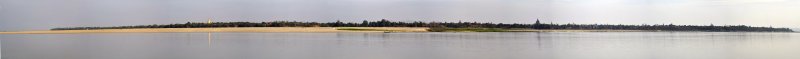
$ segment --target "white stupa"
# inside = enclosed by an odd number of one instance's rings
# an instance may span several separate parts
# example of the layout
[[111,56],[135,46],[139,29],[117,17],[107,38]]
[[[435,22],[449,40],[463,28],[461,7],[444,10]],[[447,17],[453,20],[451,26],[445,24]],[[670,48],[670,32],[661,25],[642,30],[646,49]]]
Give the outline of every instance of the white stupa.
[[207,21],[208,25],[209,24],[213,23],[211,18],[210,17]]

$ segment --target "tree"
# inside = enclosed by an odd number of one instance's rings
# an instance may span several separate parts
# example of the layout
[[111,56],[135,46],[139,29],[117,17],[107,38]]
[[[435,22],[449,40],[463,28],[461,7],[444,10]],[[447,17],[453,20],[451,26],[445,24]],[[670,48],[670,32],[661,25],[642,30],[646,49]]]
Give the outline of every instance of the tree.
[[378,27],[382,27],[389,26],[390,21],[386,20],[387,19],[383,19],[378,22]]
[[362,28],[363,27],[369,27],[369,21],[365,20],[361,23]]
[[338,20],[331,26],[338,27],[339,27],[343,25],[343,24],[344,23],[339,20]]

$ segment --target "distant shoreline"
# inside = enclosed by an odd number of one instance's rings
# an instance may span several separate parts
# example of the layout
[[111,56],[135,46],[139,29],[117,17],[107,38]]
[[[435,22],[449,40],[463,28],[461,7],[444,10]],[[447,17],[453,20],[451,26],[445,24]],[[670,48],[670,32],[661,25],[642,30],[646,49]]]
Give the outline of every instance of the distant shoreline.
[[343,28],[350,28],[369,29],[390,30],[396,32],[427,32],[426,29],[428,28],[418,27],[227,27],[225,28],[148,28],[126,29],[107,29],[85,30],[60,30],[38,31],[29,31],[7,32],[0,32],[0,34],[64,34],[87,33],[180,33],[203,32],[318,32],[322,33],[327,32],[386,32],[384,31],[361,31],[339,30],[336,29]]
[[[281,32],[304,33],[325,33],[348,32],[380,33],[393,32],[432,32],[426,27],[228,27],[224,28],[149,28],[127,29],[107,29],[85,30],[60,30],[38,31],[29,31],[7,32],[0,32],[0,34],[68,34],[91,33],[181,33],[204,32],[236,32],[259,33],[270,33]],[[493,31],[496,32],[658,32],[660,31],[642,30],[536,30],[532,29],[528,30],[505,30],[503,31]],[[473,31],[443,31],[446,32],[481,32],[477,31],[471,30]]]
[[[99,27],[73,27],[53,28],[50,30],[92,30],[115,29],[130,29],[153,28],[215,28],[248,27],[426,27],[431,28],[430,32],[554,32],[569,31],[573,30],[584,31],[596,31],[603,32],[623,30],[626,31],[636,30],[637,31],[641,30],[648,31],[665,31],[678,32],[682,31],[689,32],[695,31],[706,32],[795,32],[791,29],[787,28],[761,27],[755,27],[744,25],[685,25],[663,24],[656,24],[650,25],[646,24],[638,25],[626,25],[618,24],[620,25],[604,24],[576,24],[572,23],[564,24],[557,24],[551,23],[547,24],[539,22],[538,20],[532,24],[521,24],[515,23],[511,24],[503,23],[498,23],[458,22],[424,22],[420,21],[406,22],[402,22],[390,21],[382,18],[380,21],[369,21],[365,20],[360,23],[335,21],[337,22],[308,22],[286,21],[256,22],[211,22],[211,19],[207,22],[192,22],[168,24],[139,25],[125,26]],[[346,29],[336,29],[339,30],[362,31],[383,31],[394,32],[394,30],[372,29],[344,28]]]

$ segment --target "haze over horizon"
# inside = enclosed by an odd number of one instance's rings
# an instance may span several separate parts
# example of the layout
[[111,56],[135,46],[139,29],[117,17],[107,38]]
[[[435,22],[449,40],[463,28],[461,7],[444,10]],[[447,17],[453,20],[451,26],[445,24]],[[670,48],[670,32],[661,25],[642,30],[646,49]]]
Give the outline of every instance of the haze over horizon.
[[601,24],[667,24],[698,25],[742,25],[784,27],[800,30],[800,10],[800,0],[227,0],[223,1],[219,0],[0,0],[0,31],[47,30],[51,28],[62,27],[109,26],[143,25],[150,24],[166,24],[192,22],[202,22],[209,18],[219,21],[247,21],[251,22],[274,21],[298,21],[331,22],[338,20],[349,22],[359,22],[363,20],[376,21],[382,19],[388,19],[394,21],[425,21],[456,22],[460,21],[471,22],[520,23],[533,23],[537,18],[546,23],[552,22],[556,23]]

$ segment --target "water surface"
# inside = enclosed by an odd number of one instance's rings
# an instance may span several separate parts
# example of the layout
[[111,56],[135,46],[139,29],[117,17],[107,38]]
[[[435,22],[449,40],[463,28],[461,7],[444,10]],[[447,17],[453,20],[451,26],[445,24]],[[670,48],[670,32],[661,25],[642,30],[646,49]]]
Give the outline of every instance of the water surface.
[[18,34],[0,35],[3,59],[800,59],[800,33],[728,33],[706,32],[567,32],[561,33],[510,32],[506,33],[113,33],[91,34]]

